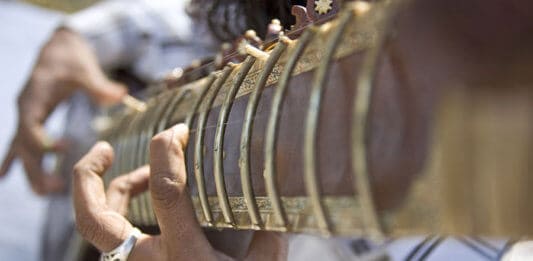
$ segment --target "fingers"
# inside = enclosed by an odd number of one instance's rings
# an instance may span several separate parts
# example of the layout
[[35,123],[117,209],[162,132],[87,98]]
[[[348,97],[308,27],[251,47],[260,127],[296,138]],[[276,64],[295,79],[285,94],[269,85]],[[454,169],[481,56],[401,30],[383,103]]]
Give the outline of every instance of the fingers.
[[144,166],[130,173],[116,178],[112,180],[107,191],[107,204],[109,208],[116,211],[125,217],[127,213],[128,206],[130,199],[134,197],[140,193],[146,191],[148,187],[148,180],[150,172],[149,166]]
[[[166,251],[173,257],[183,257],[193,259],[201,259],[206,258],[214,253],[197,222],[186,186],[186,174],[184,158],[184,149],[187,143],[188,135],[188,130],[187,126],[183,124],[179,124],[155,136],[152,140],[150,146],[150,163],[151,173],[149,183],[153,206],[161,231],[162,240],[167,247]],[[200,253],[207,256],[198,257]]]
[[22,161],[23,166],[27,177],[33,191],[38,195],[45,195],[62,191],[65,187],[64,181],[58,176],[52,175],[47,174],[42,168],[42,153],[40,153],[30,149],[24,147],[19,149],[17,154]]
[[4,176],[8,173],[11,166],[13,162],[16,158],[16,154],[13,142],[10,146],[8,151],[2,162],[1,166],[0,167],[0,178]]
[[63,191],[65,187],[63,180],[58,176],[48,175],[42,166],[42,160],[45,152],[58,152],[64,150],[66,146],[66,141],[62,140],[58,141],[54,141],[50,138],[46,134],[42,126],[38,125],[33,125],[32,127],[20,126],[16,137],[13,141],[10,150],[3,163],[0,172],[0,176],[6,174],[15,158],[17,157],[21,160],[25,170],[26,175],[34,192],[39,195],[44,195]]
[[106,197],[102,176],[111,165],[114,157],[112,147],[107,143],[103,142],[99,142],[78,162],[74,168],[73,185],[73,192],[74,206],[76,214],[76,224],[78,229],[82,236],[102,251],[110,251],[119,245],[126,239],[133,229],[132,225],[121,215],[107,206]]
[[124,85],[111,81],[107,79],[94,79],[90,84],[86,85],[85,91],[98,103],[102,105],[109,105],[119,103],[127,93],[127,89]]
[[102,105],[108,105],[117,103],[121,101],[123,97],[127,94],[127,89],[124,85],[110,80],[104,73],[100,67],[97,62],[95,63],[88,63],[87,68],[87,72],[82,80],[82,89],[94,99],[97,102]]
[[161,228],[168,227],[170,232],[176,225],[176,221],[185,218],[184,222],[191,222],[191,215],[184,215],[185,209],[190,208],[186,190],[186,179],[183,150],[188,137],[188,128],[184,125],[180,124],[156,135],[152,140],[150,146],[150,166],[151,172],[149,184],[154,210],[158,218]]

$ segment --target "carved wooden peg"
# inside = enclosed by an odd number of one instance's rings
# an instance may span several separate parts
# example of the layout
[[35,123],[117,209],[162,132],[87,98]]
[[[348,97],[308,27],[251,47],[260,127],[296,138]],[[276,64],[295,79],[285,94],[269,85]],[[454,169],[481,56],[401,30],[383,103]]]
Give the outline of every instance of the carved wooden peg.
[[273,39],[275,39],[279,37],[279,35],[283,33],[283,27],[279,19],[272,19],[269,25],[268,25],[266,34],[265,39],[267,42]]
[[262,42],[261,38],[257,36],[257,33],[253,30],[247,30],[244,35],[244,39],[248,41],[251,44],[255,46],[259,46],[263,43]]
[[295,41],[284,35],[282,35],[279,37],[279,41],[284,43],[288,45],[293,44]]
[[268,59],[269,55],[269,54],[249,44],[248,44],[244,46],[244,50],[246,54],[250,55],[258,59],[264,60]]
[[295,30],[306,26],[312,22],[311,18],[308,15],[307,10],[305,7],[298,5],[293,5],[291,9],[291,13],[295,18],[295,24],[290,28],[294,30]]

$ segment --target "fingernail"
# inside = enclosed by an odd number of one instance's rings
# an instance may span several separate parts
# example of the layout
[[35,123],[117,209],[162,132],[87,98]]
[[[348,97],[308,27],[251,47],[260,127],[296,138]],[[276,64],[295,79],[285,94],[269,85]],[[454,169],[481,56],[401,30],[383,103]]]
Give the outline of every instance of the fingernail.
[[179,123],[175,125],[174,125],[172,129],[177,132],[188,132],[189,128],[188,127],[185,123]]
[[189,129],[187,125],[183,123],[179,123],[172,128],[172,132],[174,133],[174,137],[178,139],[176,140],[184,147],[187,145],[188,141],[189,133]]
[[95,146],[97,149],[102,151],[105,150],[110,150],[112,151],[113,149],[111,145],[107,142],[103,141],[99,141]]

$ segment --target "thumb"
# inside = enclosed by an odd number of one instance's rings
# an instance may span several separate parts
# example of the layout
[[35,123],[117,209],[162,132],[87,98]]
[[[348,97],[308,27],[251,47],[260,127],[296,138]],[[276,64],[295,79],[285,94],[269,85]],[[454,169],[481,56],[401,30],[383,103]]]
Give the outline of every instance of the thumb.
[[177,125],[160,133],[153,138],[150,145],[150,168],[151,172],[150,177],[149,184],[154,211],[157,217],[161,230],[161,234],[170,241],[177,240],[175,237],[200,233],[200,228],[196,220],[186,186],[186,174],[184,158],[184,150],[188,136],[188,129],[186,125],[182,124]]

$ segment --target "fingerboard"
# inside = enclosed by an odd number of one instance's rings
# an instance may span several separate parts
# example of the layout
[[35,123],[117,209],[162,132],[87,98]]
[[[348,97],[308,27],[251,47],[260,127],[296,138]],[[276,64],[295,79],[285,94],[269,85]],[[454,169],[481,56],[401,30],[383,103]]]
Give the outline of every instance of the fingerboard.
[[[335,18],[325,24],[309,26],[297,39],[283,37],[261,56],[248,55],[241,64],[231,64],[203,79],[172,89],[164,91],[146,100],[147,110],[141,113],[125,109],[112,116],[113,126],[101,135],[113,145],[117,156],[115,164],[105,177],[107,183],[114,178],[148,163],[148,150],[151,137],[176,123],[184,122],[189,126],[190,136],[186,156],[189,189],[199,223],[205,227],[316,233],[327,235],[381,235],[384,230],[384,218],[377,214],[369,179],[365,141],[365,133],[377,58],[388,31],[388,24],[398,6],[388,3],[368,4],[368,10],[349,2]],[[148,192],[132,199],[129,218],[133,223],[141,225],[157,225]],[[356,59],[361,67],[353,73],[354,82],[343,82],[343,88],[332,87],[331,70]],[[325,171],[319,165],[321,154],[340,162],[341,171]],[[327,137],[343,137],[344,141],[336,139],[338,150],[331,146],[322,151],[321,134],[327,125]],[[350,125],[340,126],[330,125],[322,119],[334,118],[341,112],[349,118]],[[324,92],[331,97],[344,97],[345,103],[338,108],[324,106]],[[330,185],[328,175],[339,181],[340,185]],[[286,152],[290,154],[294,162],[286,162],[283,157]],[[287,142],[292,136],[295,143]]]

